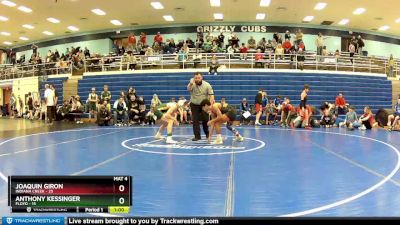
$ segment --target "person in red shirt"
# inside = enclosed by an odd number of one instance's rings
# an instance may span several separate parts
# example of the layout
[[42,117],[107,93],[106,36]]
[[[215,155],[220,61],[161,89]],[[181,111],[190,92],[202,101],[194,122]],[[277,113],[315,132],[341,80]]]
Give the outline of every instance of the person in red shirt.
[[247,57],[248,49],[245,45],[245,43],[242,43],[242,45],[240,49],[240,59],[243,60],[247,60]]
[[340,115],[346,114],[347,109],[346,105],[346,101],[345,98],[344,98],[342,93],[339,93],[337,97],[336,98],[335,102],[336,108],[336,113]]
[[264,53],[262,53],[260,49],[257,49],[257,53],[255,55],[255,66],[257,69],[258,65],[262,68],[264,67],[263,64],[263,62],[262,62],[264,58]]
[[140,41],[144,47],[145,45],[146,47],[147,40],[146,42],[147,37],[146,39],[146,34],[143,32],[142,31],[140,37]]
[[130,45],[134,48],[136,48],[136,42],[137,44],[136,38],[134,33],[130,33],[128,37],[128,45]]
[[163,41],[163,37],[161,36],[160,32],[157,32],[156,36],[154,38],[154,42],[157,42],[161,45]]
[[292,45],[289,39],[286,39],[282,46],[284,49],[285,54],[290,54],[290,50],[292,47]]

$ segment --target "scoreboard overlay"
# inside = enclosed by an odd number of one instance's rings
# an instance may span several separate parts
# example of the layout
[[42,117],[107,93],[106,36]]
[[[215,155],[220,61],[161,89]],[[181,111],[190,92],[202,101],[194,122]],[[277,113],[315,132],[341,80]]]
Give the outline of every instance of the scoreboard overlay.
[[124,213],[129,212],[129,209],[132,204],[132,176],[8,176],[8,206],[11,207],[11,212],[20,213],[48,213],[53,212],[58,213],[62,212],[81,213]]

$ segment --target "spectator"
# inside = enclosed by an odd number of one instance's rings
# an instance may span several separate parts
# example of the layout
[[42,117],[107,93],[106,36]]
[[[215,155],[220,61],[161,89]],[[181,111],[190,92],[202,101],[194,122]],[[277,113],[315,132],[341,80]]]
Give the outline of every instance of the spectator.
[[243,98],[241,102],[240,111],[241,109],[241,122],[242,124],[245,123],[245,125],[248,125],[250,121],[250,107],[248,102],[246,98]]
[[263,109],[262,109],[264,90],[262,89],[260,89],[255,98],[255,106],[256,116],[255,125],[261,125],[260,120],[260,118],[263,112]]
[[54,90],[53,91],[47,83],[45,86],[45,92],[44,96],[46,100],[47,112],[48,122],[51,126],[53,123],[53,119],[55,119],[55,111],[56,99],[55,95]]
[[100,126],[107,126],[111,125],[111,120],[112,116],[111,115],[111,111],[107,109],[107,108],[103,103],[102,106],[101,104],[97,113],[97,124]]
[[322,109],[321,107],[322,115],[320,123],[321,126],[324,127],[329,128],[334,126],[335,122],[334,118],[331,112],[328,107],[323,107]]
[[193,39],[192,41],[190,37],[188,37],[186,41],[187,46],[190,48],[194,48],[195,46],[194,41],[193,43]]
[[239,41],[240,41],[235,33],[234,34],[232,31],[231,36],[229,40],[230,45],[232,46],[237,45],[235,46],[239,46]]
[[137,59],[135,55],[131,52],[130,52],[127,57],[128,67],[129,70],[135,70],[136,68],[137,63]]
[[39,114],[40,114],[38,118],[39,120],[43,120],[43,118],[46,122],[47,120],[47,111],[46,100],[42,100],[41,102],[40,111],[39,109]]
[[357,115],[353,106],[352,106],[350,107],[349,108],[349,112],[346,113],[346,116],[344,122],[339,123],[339,127],[341,127],[345,126],[350,130],[355,130],[353,129],[359,127],[359,125]]
[[157,94],[154,94],[152,99],[151,102],[151,107],[156,108],[160,106],[161,104],[162,106],[162,103],[160,99],[159,99]]
[[358,128],[361,130],[371,129],[377,125],[375,121],[374,117],[370,108],[371,107],[366,106],[364,109],[364,114],[359,118],[359,122],[361,126]]
[[394,60],[393,56],[391,53],[388,63],[388,77],[395,77],[394,73],[394,69],[396,64]]
[[[39,101],[37,99],[34,103],[34,117],[35,119],[39,119],[39,118],[41,111],[41,105]],[[43,103],[43,100],[42,101]]]
[[69,104],[68,100],[64,100],[63,105],[58,108],[56,115],[56,120],[60,121],[63,120],[68,119],[69,117],[69,113],[71,109],[71,105]]
[[[128,110],[123,96],[120,96],[118,100],[116,100],[113,107],[114,109],[114,119],[115,123],[117,126],[126,125],[128,120],[128,115],[127,110]],[[121,120],[122,120],[122,124],[117,122]]]
[[267,43],[265,38],[263,38],[258,42],[257,47],[257,49],[260,49],[260,52],[264,52],[266,48],[266,45]]
[[188,118],[188,113],[187,108],[189,104],[189,101],[186,100],[185,97],[181,96],[179,99],[178,104],[178,110],[180,117],[180,123],[187,124],[189,123]]
[[107,89],[109,89],[108,85],[104,85],[103,87],[103,91],[101,93],[101,103],[102,105],[104,101],[107,101],[108,104],[110,104],[111,96],[111,92]]
[[202,48],[203,48],[204,40],[203,36],[197,35],[196,44],[196,48],[199,48],[197,49]]
[[255,55],[255,67],[258,68],[258,67],[263,68],[264,66],[264,61],[263,63],[264,58],[264,54],[261,51],[261,49],[257,49],[257,51]]
[[214,38],[210,31],[209,31],[206,37],[206,41],[209,42],[213,42]]
[[[268,125],[272,125],[273,124],[275,119],[277,116],[277,111],[274,104],[272,99],[265,98],[267,99],[265,107],[266,123],[264,124]],[[269,121],[271,115],[275,118],[271,121]]]
[[144,46],[148,45],[147,44],[147,38],[145,33],[143,32],[141,32],[140,39],[141,44]]
[[[90,56],[90,52],[88,48],[86,47],[85,46],[84,53],[85,58],[90,58],[91,54]],[[58,54],[58,51],[56,51],[56,54]]]
[[159,33],[161,32],[157,32],[157,33],[154,38],[154,43],[158,43],[161,47],[161,45],[163,42],[163,38],[161,34]]
[[284,58],[284,49],[281,44],[278,44],[278,45],[275,51],[275,55],[276,59],[278,59],[283,60]]
[[93,118],[97,119],[96,118],[97,110],[97,105],[99,101],[99,98],[96,92],[95,88],[92,88],[87,100],[88,104],[89,118],[90,119],[93,114]]
[[225,37],[223,33],[222,31],[218,37],[218,41],[219,45],[220,48],[224,48],[224,41]]
[[219,47],[216,41],[213,41],[212,44],[211,49],[211,53],[217,53],[219,49]]
[[132,95],[134,95],[137,99],[136,89],[134,87],[130,86],[127,93],[126,98],[125,97],[125,93],[123,92],[122,91],[120,96],[123,96],[125,101],[126,101],[126,102],[130,100]]
[[356,51],[356,49],[355,45],[351,42],[348,49],[350,54],[350,60],[353,65],[353,58]]
[[139,105],[137,100],[135,96],[136,95],[130,95],[130,97],[128,99],[128,104],[127,104],[129,120],[131,121],[131,124],[138,124],[138,123],[140,116]]
[[22,117],[24,106],[24,102],[21,97],[22,96],[18,95],[18,107],[19,105],[18,110],[18,117]]
[[229,105],[226,101],[226,98],[221,98],[221,102],[220,103],[223,108],[228,106]]
[[137,44],[136,38],[134,33],[130,33],[128,37],[128,45],[132,46],[132,48],[136,48],[136,44]]
[[158,42],[154,42],[153,49],[155,55],[157,55],[161,54],[161,52],[162,48],[160,43]]
[[290,50],[292,47],[292,45],[289,39],[286,39],[282,46],[284,49],[284,53],[286,54],[290,54]]
[[[400,118],[400,96],[399,94],[397,102],[394,108],[394,112],[393,115],[389,115],[388,118],[388,124],[387,124],[389,132],[390,131],[392,131],[396,126],[397,125]],[[393,120],[393,124],[392,122]]]
[[291,35],[289,31],[287,30],[285,33],[285,40],[289,40],[289,43],[291,39]]
[[176,57],[177,62],[178,60],[178,64],[179,64],[181,69],[185,67],[185,62],[186,62],[188,58],[188,54],[183,50],[185,49],[180,49]]
[[315,42],[317,49],[317,55],[321,56],[322,54],[323,47],[325,46],[324,44],[324,40],[328,38],[326,37],[325,37],[321,34],[323,33],[318,33],[318,35],[315,41]]
[[80,96],[76,95],[76,96],[72,98],[71,111],[71,115],[72,113],[73,117],[70,117],[75,119],[77,124],[81,124],[84,122],[82,121],[81,120],[80,115],[83,113],[84,109],[84,107],[80,99]]
[[209,70],[209,74],[214,73],[214,75],[217,75],[218,73],[218,71],[217,71],[219,67],[218,59],[217,58],[215,54],[214,54],[211,59]]
[[34,117],[33,112],[34,108],[33,103],[33,98],[31,92],[28,93],[28,98],[27,103],[29,114],[28,118],[31,120],[33,120]]
[[302,43],[303,40],[303,34],[301,30],[302,29],[298,29],[295,36],[296,40],[296,44],[299,45],[301,41]]
[[358,50],[356,49],[358,44],[358,42],[356,38],[357,37],[353,35],[350,41],[350,43],[354,45],[355,49],[356,52]]
[[195,53],[194,53],[192,57],[193,63],[194,68],[197,68],[198,64],[200,64],[200,63],[202,59],[202,54],[201,54],[199,49],[197,48]]
[[299,48],[298,54],[297,56],[298,68],[301,70],[305,69],[304,68],[304,63],[305,59],[304,52],[302,48]]
[[257,48],[256,41],[253,37],[252,35],[248,41],[248,49],[256,49]]
[[[296,108],[290,103],[290,99],[288,98],[287,97],[284,101],[282,108],[281,119],[281,126],[285,128],[285,127],[289,127],[296,118],[297,117]],[[292,128],[294,128],[294,125],[292,125]]]
[[154,107],[151,107],[149,111],[146,115],[146,121],[148,125],[154,125],[156,120],[157,120],[157,117],[155,115],[154,111],[155,111]]
[[357,44],[357,49],[359,56],[362,56],[363,55],[363,51],[362,50],[365,45],[365,44],[361,36],[362,35],[358,35]]
[[248,49],[245,45],[245,43],[242,43],[242,45],[240,49],[240,59],[243,60],[247,60]]
[[342,93],[339,93],[337,97],[336,96],[335,105],[336,110],[335,110],[338,115],[342,115],[346,114],[347,109],[346,102],[345,98],[344,98]]

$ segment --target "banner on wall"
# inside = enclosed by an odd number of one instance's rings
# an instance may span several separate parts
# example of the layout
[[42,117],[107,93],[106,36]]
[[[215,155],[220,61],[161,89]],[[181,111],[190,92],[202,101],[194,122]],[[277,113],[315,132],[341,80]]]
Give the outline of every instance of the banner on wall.
[[205,32],[203,33],[210,32],[245,32],[266,33],[267,31],[267,26],[257,25],[246,25],[242,26],[228,25],[205,25],[203,26],[197,26],[196,31],[197,32]]

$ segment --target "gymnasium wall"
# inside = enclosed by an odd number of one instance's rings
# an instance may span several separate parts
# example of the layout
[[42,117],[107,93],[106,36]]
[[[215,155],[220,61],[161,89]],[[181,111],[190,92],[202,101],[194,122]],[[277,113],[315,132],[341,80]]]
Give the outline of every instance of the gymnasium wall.
[[[25,95],[29,93],[29,92],[34,93],[38,93],[39,91],[39,82],[38,77],[28,77],[30,78],[25,78],[17,79],[13,80],[13,84],[12,87],[13,91],[18,101],[18,96],[21,96],[22,99],[25,99]],[[16,103],[19,104],[19,102]]]

